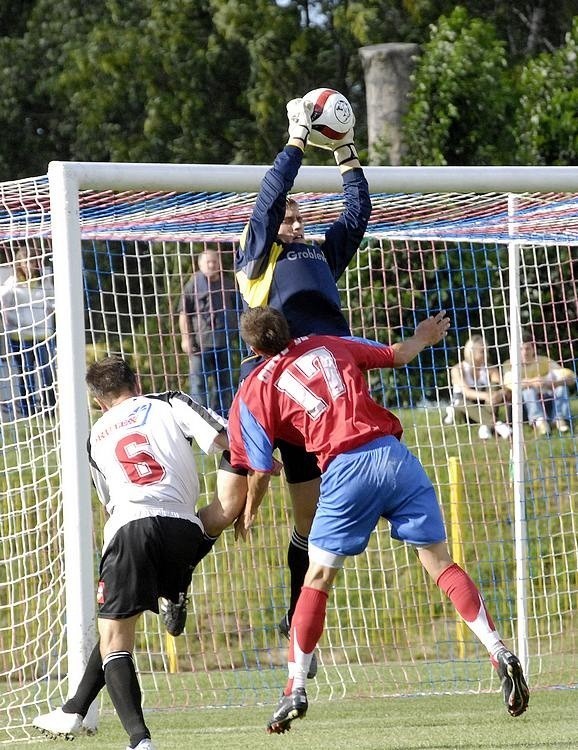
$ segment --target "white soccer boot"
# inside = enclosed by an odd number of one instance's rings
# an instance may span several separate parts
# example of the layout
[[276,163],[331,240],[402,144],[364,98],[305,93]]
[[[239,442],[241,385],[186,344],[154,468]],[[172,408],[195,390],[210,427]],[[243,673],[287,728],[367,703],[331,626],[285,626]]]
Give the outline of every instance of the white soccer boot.
[[453,425],[455,422],[455,408],[451,405],[446,407],[446,413],[443,422],[446,425]]
[[32,725],[38,729],[46,736],[52,738],[62,737],[66,739],[72,739],[82,732],[83,722],[83,718],[79,714],[73,713],[65,713],[60,707],[49,713],[38,716],[32,721]]
[[496,432],[501,438],[505,439],[509,439],[512,434],[512,430],[508,425],[501,421],[497,421],[494,426]]
[[127,746],[126,750],[155,750],[154,746],[150,738],[145,738],[140,741],[138,745],[134,749],[129,746]]
[[82,724],[82,732],[88,736],[92,736],[98,733],[98,725],[97,720],[87,717],[83,717]]
[[492,431],[490,427],[486,425],[482,424],[479,428],[478,433],[478,437],[482,440],[486,440],[491,438],[492,436]]

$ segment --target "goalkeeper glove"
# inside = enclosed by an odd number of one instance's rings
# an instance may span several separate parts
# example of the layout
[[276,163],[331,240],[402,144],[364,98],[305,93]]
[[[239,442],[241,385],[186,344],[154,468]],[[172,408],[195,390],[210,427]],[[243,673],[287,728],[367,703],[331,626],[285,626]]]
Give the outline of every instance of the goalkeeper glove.
[[336,143],[333,153],[336,163],[339,167],[348,166],[350,162],[357,161],[359,160],[358,153],[355,146],[354,139],[354,132],[352,127],[345,136]]
[[354,142],[354,131],[352,127],[341,139],[337,140],[328,138],[328,137],[313,129],[311,133],[309,141],[311,145],[315,147],[332,151],[336,162],[338,166],[347,165],[347,163],[354,160],[358,160],[358,154]]
[[311,114],[313,107],[313,102],[304,101],[302,98],[297,98],[287,102],[287,113],[289,124],[288,126],[289,138],[300,140],[303,144],[304,149],[311,130]]

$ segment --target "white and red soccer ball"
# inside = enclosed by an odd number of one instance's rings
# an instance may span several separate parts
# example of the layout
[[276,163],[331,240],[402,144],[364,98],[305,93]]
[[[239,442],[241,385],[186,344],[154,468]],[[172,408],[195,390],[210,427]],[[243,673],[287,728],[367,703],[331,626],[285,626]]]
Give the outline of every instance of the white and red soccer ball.
[[302,99],[313,103],[313,109],[311,117],[312,128],[329,140],[338,141],[355,125],[355,117],[351,105],[345,96],[333,89],[327,88],[319,88],[306,93]]

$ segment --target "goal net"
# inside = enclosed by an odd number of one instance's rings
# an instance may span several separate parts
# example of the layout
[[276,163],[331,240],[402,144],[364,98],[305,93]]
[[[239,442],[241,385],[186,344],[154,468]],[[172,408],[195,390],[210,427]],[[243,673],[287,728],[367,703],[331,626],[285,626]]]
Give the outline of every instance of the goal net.
[[[408,446],[420,457],[439,494],[453,555],[480,586],[500,633],[525,661],[533,688],[575,685],[578,645],[577,447],[578,409],[575,387],[569,386],[570,430],[540,437],[525,420],[518,385],[520,336],[531,335],[540,354],[575,372],[578,358],[578,194],[560,171],[551,190],[548,170],[533,170],[502,186],[503,172],[368,168],[374,210],[364,243],[340,283],[343,307],[355,334],[390,343],[409,336],[419,321],[442,307],[453,321],[446,343],[428,350],[404,369],[370,372],[372,394],[401,418]],[[0,744],[27,739],[33,716],[60,705],[77,683],[95,640],[93,599],[104,515],[90,488],[85,447],[90,422],[97,417],[84,388],[85,364],[112,352],[128,357],[140,374],[144,390],[189,389],[189,361],[180,344],[179,309],[181,294],[203,249],[218,252],[224,280],[234,281],[233,254],[265,168],[114,165],[82,165],[69,180],[65,168],[46,177],[0,184],[0,422],[2,447],[0,461],[2,565],[0,569]],[[233,530],[227,530],[194,574],[185,634],[175,639],[166,636],[160,618],[147,612],[137,630],[136,660],[147,708],[176,708],[274,703],[285,680],[286,642],[276,630],[289,599],[286,557],[292,521],[284,477],[275,479],[248,544],[234,542]],[[332,593],[319,653],[320,671],[308,690],[311,699],[499,690],[499,683],[482,648],[420,566],[412,550],[392,540],[385,522],[372,536],[367,552],[349,560]],[[452,415],[449,369],[462,359],[466,339],[483,333],[492,363],[513,365],[512,408],[500,410],[499,419],[512,425],[512,438],[483,437],[476,421]],[[319,240],[343,207],[335,168],[303,168],[296,187],[307,236]],[[205,504],[214,492],[217,459],[196,453]],[[243,351],[236,327],[227,330],[225,350],[235,376]],[[36,268],[26,277],[18,270],[22,264]],[[28,326],[30,317],[39,324],[32,335]]]

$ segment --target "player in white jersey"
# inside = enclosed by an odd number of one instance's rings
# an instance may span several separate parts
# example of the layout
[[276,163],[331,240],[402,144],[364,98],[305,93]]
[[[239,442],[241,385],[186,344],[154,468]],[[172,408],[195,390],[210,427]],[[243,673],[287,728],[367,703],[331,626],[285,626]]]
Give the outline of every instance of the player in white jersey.
[[203,526],[196,513],[199,485],[191,443],[193,439],[207,454],[228,448],[225,420],[178,391],[142,396],[137,376],[122,358],[109,357],[89,367],[86,378],[89,390],[104,412],[92,428],[88,445],[91,470],[98,494],[109,515],[105,530],[97,593],[99,641],[92,653],[76,694],[59,709],[39,717],[32,723],[47,735],[71,737],[80,732],[90,705],[105,684],[122,724],[129,736],[129,748],[152,750],[150,733],[144,721],[141,704],[141,693],[132,658],[137,618],[147,609],[158,613],[158,598],[163,597],[175,601],[187,590],[203,533]]

